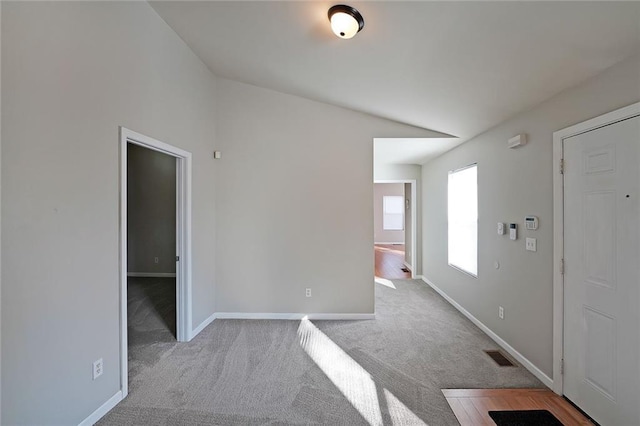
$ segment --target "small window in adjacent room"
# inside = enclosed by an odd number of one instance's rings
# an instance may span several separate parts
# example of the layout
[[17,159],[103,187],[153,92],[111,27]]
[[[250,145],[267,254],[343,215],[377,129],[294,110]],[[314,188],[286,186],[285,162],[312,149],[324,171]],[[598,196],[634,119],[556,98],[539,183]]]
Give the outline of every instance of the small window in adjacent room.
[[478,208],[477,179],[477,164],[473,164],[464,168],[448,172],[448,261],[449,265],[468,273],[476,277],[478,272],[477,256]]
[[404,230],[404,196],[383,196],[383,230]]

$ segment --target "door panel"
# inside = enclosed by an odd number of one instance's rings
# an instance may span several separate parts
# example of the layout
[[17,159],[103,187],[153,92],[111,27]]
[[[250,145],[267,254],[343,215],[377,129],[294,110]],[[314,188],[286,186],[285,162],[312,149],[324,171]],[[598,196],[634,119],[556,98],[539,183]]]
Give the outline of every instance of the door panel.
[[585,306],[583,309],[583,316],[585,335],[585,379],[588,384],[594,388],[600,391],[611,400],[615,400],[615,373],[616,368],[615,351],[616,342],[615,341],[616,332],[615,319],[605,314]]
[[640,317],[638,313],[640,252],[638,248],[640,212],[638,199],[640,183],[638,148],[640,144],[640,117],[635,117],[565,139],[563,145],[565,163],[564,188],[565,259],[564,356],[565,367],[564,392],[566,396],[602,425],[640,425],[639,395],[640,391]]
[[615,290],[615,236],[616,222],[615,191],[597,191],[584,194],[584,231],[583,248],[585,256],[585,279],[590,284],[603,286]]

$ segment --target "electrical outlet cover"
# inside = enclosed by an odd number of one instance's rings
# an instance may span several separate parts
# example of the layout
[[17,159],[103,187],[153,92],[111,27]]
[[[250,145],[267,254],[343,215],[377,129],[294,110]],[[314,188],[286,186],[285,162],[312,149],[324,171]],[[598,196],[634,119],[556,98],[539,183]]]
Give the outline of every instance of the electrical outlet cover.
[[93,367],[93,380],[97,379],[99,377],[103,374],[103,360],[102,358],[95,361],[94,360]]

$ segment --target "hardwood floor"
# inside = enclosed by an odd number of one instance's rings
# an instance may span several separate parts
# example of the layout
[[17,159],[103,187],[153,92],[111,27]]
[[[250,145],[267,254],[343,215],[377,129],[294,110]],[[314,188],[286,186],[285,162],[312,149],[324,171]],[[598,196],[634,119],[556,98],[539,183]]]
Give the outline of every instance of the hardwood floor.
[[504,410],[547,410],[566,426],[581,425],[588,425],[593,426],[593,424],[566,400],[548,389],[443,389],[442,391],[458,420],[461,426],[474,426],[487,425],[496,426],[487,411]]
[[405,248],[404,244],[375,244],[375,276],[388,279],[407,279],[411,278],[411,273],[402,271],[404,267]]

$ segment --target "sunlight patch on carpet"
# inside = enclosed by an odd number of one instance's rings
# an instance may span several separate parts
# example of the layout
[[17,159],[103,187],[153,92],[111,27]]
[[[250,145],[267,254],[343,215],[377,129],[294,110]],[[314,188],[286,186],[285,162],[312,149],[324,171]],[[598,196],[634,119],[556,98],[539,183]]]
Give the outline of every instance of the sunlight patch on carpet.
[[[301,321],[298,331],[301,346],[310,357],[371,426],[383,425],[383,420],[375,382],[370,374],[310,321],[305,317]],[[384,393],[388,409],[394,425],[427,425],[419,418],[388,390],[384,388]]]
[[377,283],[391,288],[396,289],[396,288],[392,281],[387,279],[378,277],[376,275],[375,279],[375,283]]
[[394,426],[398,425],[427,426],[427,425],[392,393],[385,388],[384,393],[387,405],[392,422]]
[[369,373],[365,370],[329,338],[305,317],[301,322],[298,331],[301,346],[305,351],[370,425],[383,425],[381,410],[377,397],[376,386]]

